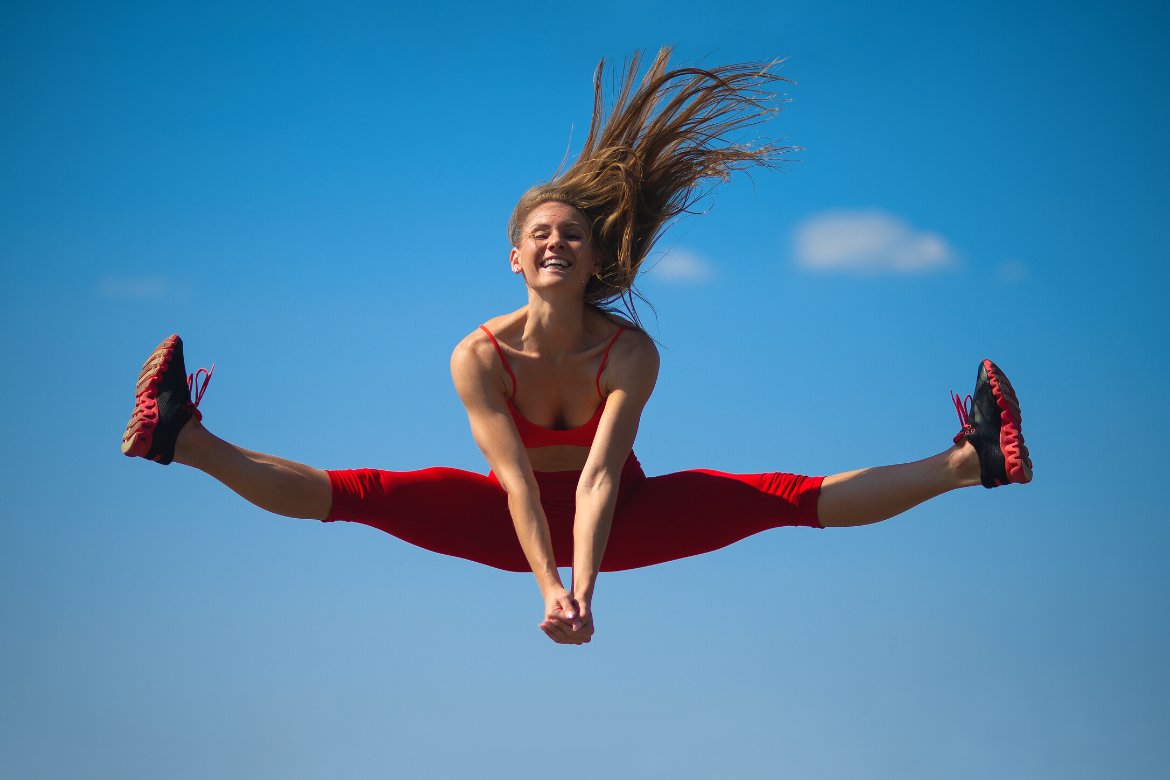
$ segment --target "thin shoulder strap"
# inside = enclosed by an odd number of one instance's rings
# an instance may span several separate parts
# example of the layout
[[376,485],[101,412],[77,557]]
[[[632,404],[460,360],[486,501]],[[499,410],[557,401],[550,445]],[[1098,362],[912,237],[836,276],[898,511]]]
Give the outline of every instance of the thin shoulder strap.
[[500,357],[502,363],[510,377],[512,382],[512,395],[515,395],[517,384],[515,375],[499,343],[494,335],[485,325],[479,326],[488,336]]
[[595,380],[599,397],[604,398],[604,394],[601,388],[600,381],[601,376],[606,367],[610,353],[614,345],[626,328],[620,325],[617,331],[609,343],[605,352]]

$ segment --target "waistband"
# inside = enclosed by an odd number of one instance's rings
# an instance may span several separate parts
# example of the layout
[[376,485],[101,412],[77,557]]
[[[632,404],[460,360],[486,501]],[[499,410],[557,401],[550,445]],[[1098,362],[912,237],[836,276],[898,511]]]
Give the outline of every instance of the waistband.
[[[542,487],[561,487],[570,486],[575,487],[580,480],[581,470],[570,470],[553,472],[539,471],[533,472],[538,485]],[[630,479],[646,478],[643,469],[635,454],[632,451],[623,465],[620,477],[621,481],[625,482]],[[494,481],[498,481],[494,472],[489,472],[488,477]]]

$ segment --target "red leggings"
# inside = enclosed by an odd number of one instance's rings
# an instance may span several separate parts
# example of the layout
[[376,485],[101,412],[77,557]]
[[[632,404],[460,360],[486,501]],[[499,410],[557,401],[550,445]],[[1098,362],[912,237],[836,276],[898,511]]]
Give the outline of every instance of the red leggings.
[[[632,453],[622,472],[614,518],[600,570],[614,571],[648,566],[715,550],[767,529],[784,526],[821,527],[817,519],[817,502],[823,478],[779,473],[736,475],[707,470],[694,470],[647,478]],[[333,503],[327,522],[343,520],[365,523],[419,547],[510,571],[529,571],[508,510],[506,495],[494,476],[441,467],[408,472],[392,472],[369,469],[329,471]],[[575,494],[580,472],[535,472],[558,566],[571,567]]]

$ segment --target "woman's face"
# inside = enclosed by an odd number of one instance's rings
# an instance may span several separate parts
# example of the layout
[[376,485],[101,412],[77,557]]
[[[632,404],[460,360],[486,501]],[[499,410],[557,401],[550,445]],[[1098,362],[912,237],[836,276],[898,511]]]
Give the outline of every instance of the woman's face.
[[582,290],[596,270],[588,221],[580,211],[566,204],[558,202],[546,202],[534,208],[525,219],[518,246],[511,249],[510,260],[513,271],[523,275],[529,287],[536,289],[549,289],[562,288]]

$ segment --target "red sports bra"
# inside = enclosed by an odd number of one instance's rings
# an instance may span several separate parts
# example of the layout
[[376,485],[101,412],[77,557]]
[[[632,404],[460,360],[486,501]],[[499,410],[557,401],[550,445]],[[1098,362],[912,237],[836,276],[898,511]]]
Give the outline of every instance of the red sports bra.
[[610,351],[625,328],[620,326],[606,348],[595,382],[601,402],[597,410],[589,420],[579,427],[563,430],[544,428],[533,423],[524,416],[513,402],[517,386],[516,377],[497,339],[485,325],[481,325],[481,329],[488,335],[513,383],[511,396],[507,400],[508,407],[524,446],[529,449],[561,445],[590,447],[594,439],[606,401],[600,385],[600,377],[607,364]]

